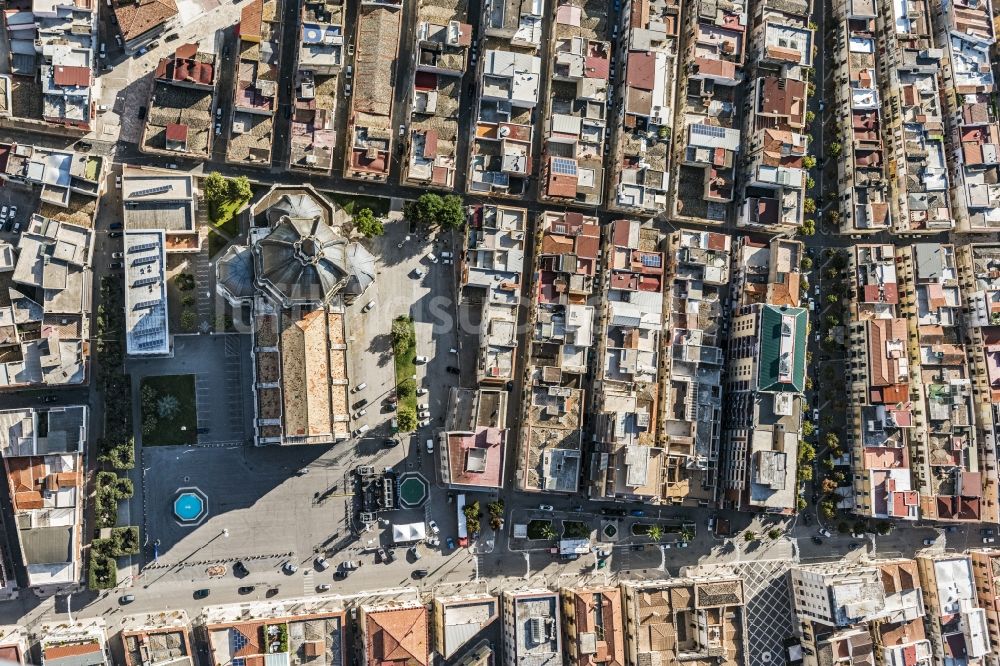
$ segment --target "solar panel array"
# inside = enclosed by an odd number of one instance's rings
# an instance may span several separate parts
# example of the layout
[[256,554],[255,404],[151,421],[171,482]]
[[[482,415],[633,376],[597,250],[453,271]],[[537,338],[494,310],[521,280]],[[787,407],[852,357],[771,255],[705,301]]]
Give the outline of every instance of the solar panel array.
[[134,197],[148,196],[167,192],[171,190],[173,186],[170,184],[143,189],[133,192],[131,196]]
[[153,242],[148,243],[144,243],[131,246],[128,251],[131,253],[135,253],[142,252],[159,248],[159,243]]
[[552,166],[554,173],[561,175],[577,175],[577,165],[575,161],[567,158],[554,158],[553,161]]
[[157,262],[159,259],[158,255],[152,255],[148,256],[135,258],[132,262],[132,266],[136,266],[149,264]]
[[640,256],[640,260],[643,266],[652,267],[661,267],[661,256],[657,254],[644,254]]
[[141,278],[132,283],[132,287],[135,288],[158,283],[160,280],[159,276],[154,276],[150,277]]
[[691,131],[696,134],[700,134],[711,137],[722,138],[726,136],[726,130],[722,127],[700,123],[691,125]]
[[149,308],[150,309],[160,304],[160,299],[152,300],[143,301],[136,303],[133,307],[134,310],[145,309]]

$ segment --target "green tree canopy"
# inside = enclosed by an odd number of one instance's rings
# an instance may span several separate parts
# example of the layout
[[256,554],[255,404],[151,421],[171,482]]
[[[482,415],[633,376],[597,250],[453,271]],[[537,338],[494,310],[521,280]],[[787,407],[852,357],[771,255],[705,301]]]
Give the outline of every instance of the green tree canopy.
[[354,214],[353,221],[354,225],[358,232],[368,238],[373,238],[384,234],[384,228],[381,220],[375,217],[370,208],[362,208]]
[[214,205],[223,201],[227,198],[229,191],[229,187],[224,177],[218,172],[213,171],[203,180],[203,190],[204,196],[207,202]]
[[443,227],[457,229],[463,227],[466,221],[465,209],[461,198],[457,195],[448,195],[443,198],[443,204],[438,214],[436,221]]
[[228,179],[227,184],[227,192],[229,200],[238,201],[244,201],[249,200],[252,196],[252,189],[248,178],[242,175],[235,178]]
[[408,405],[401,405],[397,413],[397,421],[400,431],[409,432],[415,430],[417,425],[417,417],[415,407]]

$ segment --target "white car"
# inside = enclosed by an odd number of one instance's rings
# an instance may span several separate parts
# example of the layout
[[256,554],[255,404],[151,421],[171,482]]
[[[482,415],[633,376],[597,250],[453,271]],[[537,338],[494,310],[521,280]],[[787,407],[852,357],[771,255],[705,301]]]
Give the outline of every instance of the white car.
[[0,208],[0,219],[6,219],[8,214],[8,208],[7,206],[3,206],[1,207]]
[[415,363],[424,364],[428,362],[429,361],[429,357],[420,355],[416,355],[414,361]]
[[221,107],[217,107],[216,111],[216,115],[215,113],[217,119],[221,119],[222,111]]
[[430,413],[429,410],[426,410],[418,412],[418,417],[422,419],[426,419],[430,417]]
[[428,526],[432,534],[436,535],[440,533],[440,530],[437,523],[433,520],[428,521]]
[[316,567],[321,571],[326,570],[330,566],[326,558],[321,555],[316,557],[315,562]]
[[432,252],[426,255],[426,258],[432,263],[438,263],[438,259],[436,255]]
[[425,410],[429,410],[429,404],[427,403],[418,403],[417,405],[417,409],[421,411]]
[[8,216],[8,219],[13,219],[16,217],[17,211],[18,210],[17,206],[11,206],[10,209]]
[[554,507],[552,505],[542,504],[538,506],[538,510],[548,512],[552,512],[554,511]]
[[428,389],[424,387],[421,387],[416,390],[416,395],[420,396],[424,395],[428,393]]
[[418,422],[418,427],[427,427],[430,423],[430,419],[425,419]]
[[824,537],[828,538],[832,538],[831,532],[827,529],[823,529],[819,530],[819,534]]
[[286,561],[281,568],[288,574],[293,574],[298,571],[298,566],[290,561]]
[[366,409],[359,409],[354,415],[354,419],[358,419],[366,415],[367,411]]
[[375,301],[371,299],[362,309],[362,313],[366,313],[373,309],[375,305]]
[[420,268],[416,268],[412,273],[415,279],[421,279],[426,275],[426,271]]

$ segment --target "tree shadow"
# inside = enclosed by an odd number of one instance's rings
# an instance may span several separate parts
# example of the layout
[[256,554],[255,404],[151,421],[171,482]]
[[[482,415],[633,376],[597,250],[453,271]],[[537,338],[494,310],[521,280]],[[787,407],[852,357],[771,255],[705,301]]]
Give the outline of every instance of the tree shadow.
[[382,333],[372,336],[368,349],[369,353],[378,354],[377,367],[383,367],[391,361],[393,356],[392,347],[392,336],[388,333]]

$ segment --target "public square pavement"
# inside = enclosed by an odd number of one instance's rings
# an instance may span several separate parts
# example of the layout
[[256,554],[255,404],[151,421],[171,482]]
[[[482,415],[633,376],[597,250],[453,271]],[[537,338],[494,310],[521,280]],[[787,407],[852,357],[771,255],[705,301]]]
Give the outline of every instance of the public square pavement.
[[[252,431],[252,397],[250,384],[251,370],[249,366],[251,357],[249,336],[232,334],[174,335],[173,356],[148,359],[130,359],[126,361],[126,369],[132,377],[134,423],[141,423],[139,416],[139,393],[142,377],[153,376],[194,374],[196,379],[197,426],[209,430],[197,436],[199,445],[227,446],[241,444],[248,440]],[[141,431],[137,431],[137,443],[141,444]]]

